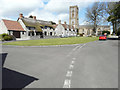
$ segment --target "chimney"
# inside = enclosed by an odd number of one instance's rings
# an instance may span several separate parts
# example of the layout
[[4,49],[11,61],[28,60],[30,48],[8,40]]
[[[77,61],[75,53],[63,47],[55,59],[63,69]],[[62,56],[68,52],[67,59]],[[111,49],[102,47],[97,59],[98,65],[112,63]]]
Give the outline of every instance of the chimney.
[[21,12],[19,15],[19,19],[23,18],[23,14]]
[[59,20],[58,24],[61,24],[61,20]]
[[64,23],[66,26],[66,21]]
[[36,16],[33,16],[33,19],[36,20]]

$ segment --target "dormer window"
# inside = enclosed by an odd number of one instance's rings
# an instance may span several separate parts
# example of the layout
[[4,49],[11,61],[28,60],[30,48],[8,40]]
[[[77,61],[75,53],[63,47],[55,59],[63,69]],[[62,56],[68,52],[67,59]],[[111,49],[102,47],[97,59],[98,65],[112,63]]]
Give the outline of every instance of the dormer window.
[[27,26],[27,29],[31,30],[35,30],[35,27],[33,27]]
[[41,29],[44,29],[42,28],[44,27],[40,26]]
[[47,29],[47,26],[43,27],[46,29]]

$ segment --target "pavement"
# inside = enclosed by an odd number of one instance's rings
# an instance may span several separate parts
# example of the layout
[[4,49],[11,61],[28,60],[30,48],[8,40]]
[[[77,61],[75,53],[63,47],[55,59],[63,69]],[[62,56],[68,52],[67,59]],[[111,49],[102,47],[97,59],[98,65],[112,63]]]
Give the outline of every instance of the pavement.
[[58,46],[48,47],[19,47],[7,46],[3,46],[3,52],[4,56],[3,61],[4,61],[3,74],[3,88],[118,88],[118,46],[120,47],[118,44],[120,41],[116,40],[108,40],[104,41],[100,41],[88,42],[90,43],[76,45],[62,46],[56,47]]

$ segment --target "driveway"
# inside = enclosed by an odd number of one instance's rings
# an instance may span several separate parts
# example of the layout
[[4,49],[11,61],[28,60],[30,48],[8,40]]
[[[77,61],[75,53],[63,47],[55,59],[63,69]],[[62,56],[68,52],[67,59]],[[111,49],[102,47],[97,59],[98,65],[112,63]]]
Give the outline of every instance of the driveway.
[[3,46],[3,51],[5,56],[4,60],[5,60],[3,71],[3,87],[14,88],[117,88],[118,86],[118,40],[109,40],[105,41],[101,41],[89,42],[91,43],[69,46],[65,46],[41,47],[19,47],[7,46]]

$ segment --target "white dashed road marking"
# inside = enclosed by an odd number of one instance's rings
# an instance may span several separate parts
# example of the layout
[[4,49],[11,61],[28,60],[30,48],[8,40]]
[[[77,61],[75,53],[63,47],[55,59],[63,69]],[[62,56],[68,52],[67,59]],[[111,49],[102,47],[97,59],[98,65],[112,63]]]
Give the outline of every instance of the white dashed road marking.
[[74,64],[75,62],[76,61],[72,61],[71,64]]
[[76,60],[76,58],[71,58],[74,60]]
[[[64,83],[63,88],[71,88],[71,78],[73,73],[72,70],[74,67],[74,65],[76,58],[72,58],[71,64],[70,64],[68,72],[67,70],[66,78],[68,79],[65,79]],[[74,48],[73,51],[68,54],[67,57],[72,56],[70,55],[75,52],[72,52],[76,50],[78,49],[78,50],[87,44],[83,44],[82,46],[79,45]]]
[[73,49],[74,52],[77,48],[81,47],[79,46],[81,45],[77,46]]
[[74,65],[70,65],[69,68],[69,69],[73,69],[74,67]]
[[70,88],[71,82],[71,80],[67,79],[64,81],[64,85],[63,88]]
[[66,77],[71,77],[72,75],[72,71],[67,71]]

